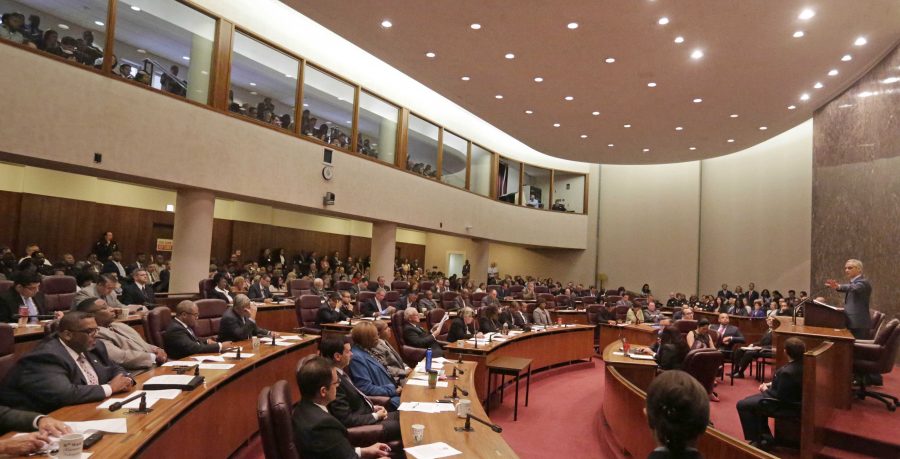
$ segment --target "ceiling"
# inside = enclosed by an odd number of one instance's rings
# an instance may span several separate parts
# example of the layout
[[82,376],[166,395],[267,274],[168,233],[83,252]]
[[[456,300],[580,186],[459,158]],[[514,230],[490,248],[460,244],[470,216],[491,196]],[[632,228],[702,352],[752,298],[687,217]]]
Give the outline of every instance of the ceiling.
[[[768,1],[712,0],[567,0],[563,2],[532,0],[427,2],[419,0],[332,0],[327,2],[281,1],[538,151],[565,159],[616,164],[668,163],[716,157],[751,147],[810,118],[814,110],[838,95],[900,41],[900,0],[772,0]],[[806,21],[799,17],[804,8],[816,13]],[[389,29],[380,25],[385,18],[393,24]],[[700,59],[690,57],[695,50],[703,51]],[[864,37],[868,43],[857,47],[857,38]],[[853,60],[841,61],[848,53]]]

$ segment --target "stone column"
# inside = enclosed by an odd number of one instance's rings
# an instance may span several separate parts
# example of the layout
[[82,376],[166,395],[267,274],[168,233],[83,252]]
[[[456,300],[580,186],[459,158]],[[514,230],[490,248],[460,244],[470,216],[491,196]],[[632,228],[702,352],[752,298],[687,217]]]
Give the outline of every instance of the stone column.
[[187,98],[203,104],[207,103],[210,84],[210,70],[212,66],[213,42],[206,38],[199,35],[192,35],[191,59],[188,73],[186,78],[181,75],[178,76],[187,80]]
[[384,276],[386,285],[390,285],[393,280],[395,255],[396,253],[396,240],[397,224],[390,222],[374,222],[372,230],[370,282],[374,282],[378,276]]
[[172,260],[172,270],[169,291],[177,293],[190,292],[198,292],[199,281],[208,277],[213,229],[215,200],[214,194],[208,191],[184,189],[177,192],[174,223],[174,230]]
[[490,265],[491,260],[490,253],[490,241],[482,239],[478,239],[472,241],[475,242],[475,252],[469,256],[471,267],[470,276],[475,286],[481,283],[487,283],[487,271]]

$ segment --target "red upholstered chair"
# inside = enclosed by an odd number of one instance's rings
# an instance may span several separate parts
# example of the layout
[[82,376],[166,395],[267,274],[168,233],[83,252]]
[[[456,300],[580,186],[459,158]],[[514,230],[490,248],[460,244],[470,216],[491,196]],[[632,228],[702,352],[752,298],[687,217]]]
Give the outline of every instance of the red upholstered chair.
[[673,324],[682,334],[686,334],[690,331],[697,330],[697,320],[690,320],[682,319],[677,321]]
[[303,294],[302,291],[309,291],[312,286],[312,281],[307,279],[293,279],[288,285],[288,292],[289,296],[296,298]]
[[390,326],[395,340],[398,347],[402,348],[405,344],[403,336],[403,329],[407,322],[405,318],[404,311],[397,311],[390,317]]
[[387,292],[386,291],[385,299],[385,303],[391,306],[396,306],[400,302],[401,294],[399,291],[392,290]]
[[0,294],[4,293],[9,290],[13,288],[14,282],[9,280],[0,280]]
[[13,366],[17,360],[14,351],[14,329],[5,323],[0,323],[0,381],[4,380],[6,375]]
[[391,290],[395,290],[405,294],[406,292],[409,288],[409,283],[406,281],[393,281],[391,284]]
[[316,317],[321,304],[321,298],[317,295],[301,295],[295,306],[295,311],[298,321],[298,326],[305,333],[320,335],[322,330],[316,325]]
[[500,285],[496,284],[487,285],[486,290],[488,292],[490,292],[492,288],[498,291],[498,296],[499,298],[501,287],[500,289]]
[[201,299],[207,299],[211,297],[210,293],[215,286],[212,280],[208,278],[200,280],[198,285],[199,295]]
[[723,364],[724,359],[721,353],[716,349],[694,349],[689,352],[686,357],[682,366],[683,370],[694,377],[706,389],[708,393],[712,394],[716,377],[719,373],[719,369]]
[[620,305],[615,307],[615,313],[617,322],[618,321],[625,321],[627,317],[627,314],[629,307],[624,305]]
[[481,306],[481,303],[482,299],[488,294],[485,292],[476,292],[471,295],[471,299],[473,306],[477,308]]
[[[586,308],[587,320],[589,325],[598,325],[600,322],[600,311],[606,308],[605,306],[600,304],[589,304]],[[595,346],[599,346],[600,326],[594,328],[594,342]]]
[[417,364],[425,358],[427,353],[426,349],[417,348],[405,345],[403,345],[401,349],[401,356],[406,364],[410,366],[411,368],[415,368]]
[[[270,407],[270,400],[271,386],[265,386],[261,391],[258,397],[257,406],[257,416],[260,435],[263,447],[264,457],[267,459],[282,458],[278,448],[278,440],[275,433],[272,418],[272,411]],[[292,457],[299,459],[299,454]]]
[[420,292],[424,292],[426,290],[430,290],[432,289],[434,285],[434,281],[422,281],[419,285],[419,290]]
[[[426,313],[426,322],[429,329],[438,323],[443,317],[446,313],[445,309],[438,307]],[[449,318],[447,322],[450,322]]]
[[200,338],[213,338],[217,337],[222,314],[224,313],[228,306],[224,300],[218,299],[202,299],[195,302],[198,308],[199,316],[194,327],[195,334]]
[[357,312],[361,306],[370,299],[374,298],[376,293],[369,291],[360,291],[357,296]]
[[[868,341],[855,341],[854,346],[854,354],[853,369],[856,374],[865,375],[890,373],[894,366],[900,345],[900,320],[895,318],[884,325],[879,331],[874,340]],[[895,411],[900,404],[900,400],[896,397],[885,393],[868,390],[866,384],[868,378],[864,376],[859,378],[861,385],[856,391],[856,396],[860,399],[871,397],[883,402],[890,411]]]
[[168,307],[162,306],[157,306],[148,313],[143,322],[144,329],[146,338],[149,343],[158,347],[164,347],[163,336],[166,329],[169,325],[172,319],[172,312]]
[[353,283],[348,281],[339,281],[335,283],[335,290],[340,291],[348,291],[353,288]]
[[441,294],[441,296],[440,300],[443,305],[445,305],[453,302],[459,295],[459,293],[450,291],[451,292],[445,292]]
[[68,311],[72,306],[72,301],[77,291],[77,284],[75,278],[71,276],[47,276],[42,279],[40,290],[45,299],[45,305],[49,313],[56,311]]
[[533,291],[537,294],[545,293],[549,293],[550,291],[549,287],[542,285],[536,285]]
[[521,299],[522,297],[522,293],[525,287],[521,285],[515,284],[517,285],[512,285],[509,290],[510,290],[510,294],[513,298],[517,299]]
[[615,295],[608,295],[605,297],[605,301],[608,305],[610,303],[614,304],[621,300],[622,298],[621,296]]

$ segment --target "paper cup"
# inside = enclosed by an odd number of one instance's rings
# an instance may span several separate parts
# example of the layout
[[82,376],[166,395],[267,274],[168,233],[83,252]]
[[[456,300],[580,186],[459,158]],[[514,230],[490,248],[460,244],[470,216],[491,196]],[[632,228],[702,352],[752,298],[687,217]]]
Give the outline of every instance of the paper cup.
[[417,445],[423,441],[424,437],[425,426],[421,424],[414,424],[411,426],[413,433],[414,441]]
[[470,412],[471,408],[471,400],[467,399],[460,399],[456,406],[456,413],[459,418],[466,418]]
[[58,459],[81,459],[83,450],[84,434],[74,433],[72,434],[67,434],[60,438],[59,443]]
[[128,318],[129,314],[129,309],[127,308],[119,308],[117,311],[117,316],[119,320],[124,320]]

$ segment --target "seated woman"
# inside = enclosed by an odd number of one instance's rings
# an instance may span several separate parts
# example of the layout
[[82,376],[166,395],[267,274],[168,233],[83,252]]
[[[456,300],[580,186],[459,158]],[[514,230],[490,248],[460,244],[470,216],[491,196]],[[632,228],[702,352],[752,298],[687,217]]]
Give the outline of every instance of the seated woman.
[[766,319],[767,325],[769,327],[759,341],[752,343],[749,347],[755,348],[745,350],[740,347],[734,347],[733,362],[737,362],[737,366],[732,375],[738,378],[743,378],[745,371],[750,364],[759,357],[763,355],[772,355],[772,332],[780,325],[780,321],[773,316]]
[[234,278],[233,284],[231,288],[232,295],[241,294],[247,294],[249,286],[245,277],[241,276],[238,276]]
[[654,353],[650,348],[640,348],[640,352],[649,355],[653,355],[660,370],[676,370],[681,368],[689,349],[681,332],[673,326],[668,326],[661,331],[658,351]]
[[678,370],[664,372],[655,378],[648,388],[646,402],[647,421],[658,446],[648,457],[648,459],[665,459],[669,458],[698,459],[703,457],[695,447],[697,439],[706,429],[709,423],[709,404],[704,387],[687,373]]
[[[367,350],[384,366],[401,387],[404,384],[411,369],[410,367],[406,365],[399,353],[388,342],[392,336],[392,331],[386,321],[377,320],[373,322],[377,333],[377,343],[372,347]],[[362,347],[366,347],[364,342]]]
[[544,325],[546,326],[551,324],[550,315],[546,308],[546,301],[542,300],[539,300],[532,314],[533,316],[533,323],[536,325]]
[[452,320],[447,339],[448,342],[455,342],[459,340],[466,340],[474,337],[481,338],[482,334],[477,332],[474,317],[475,314],[473,309],[467,307],[460,310],[457,317]]
[[763,300],[759,299],[755,299],[753,304],[753,308],[750,314],[750,318],[766,318],[767,316],[766,310],[763,307]]
[[689,332],[686,339],[688,347],[692,350],[695,349],[714,348],[709,328],[709,321],[705,318],[701,318],[698,322],[698,328]]
[[229,289],[226,276],[223,273],[219,272],[214,275],[213,280],[214,288],[209,293],[211,299],[220,299],[224,301],[228,304],[233,304],[233,298]]
[[499,312],[497,306],[487,306],[481,310],[479,321],[479,330],[483,333],[496,333],[500,331],[499,316]]
[[[370,353],[369,348],[363,348],[358,340],[358,336],[377,337],[377,332],[372,323],[368,321],[360,321],[355,325],[351,333],[354,343],[352,347],[352,357],[349,364],[349,372],[354,385],[363,393],[370,396],[387,396],[392,400],[387,408],[394,412],[400,403],[400,390],[394,379],[383,365]],[[366,341],[366,337],[361,339],[369,344],[375,339]]]

